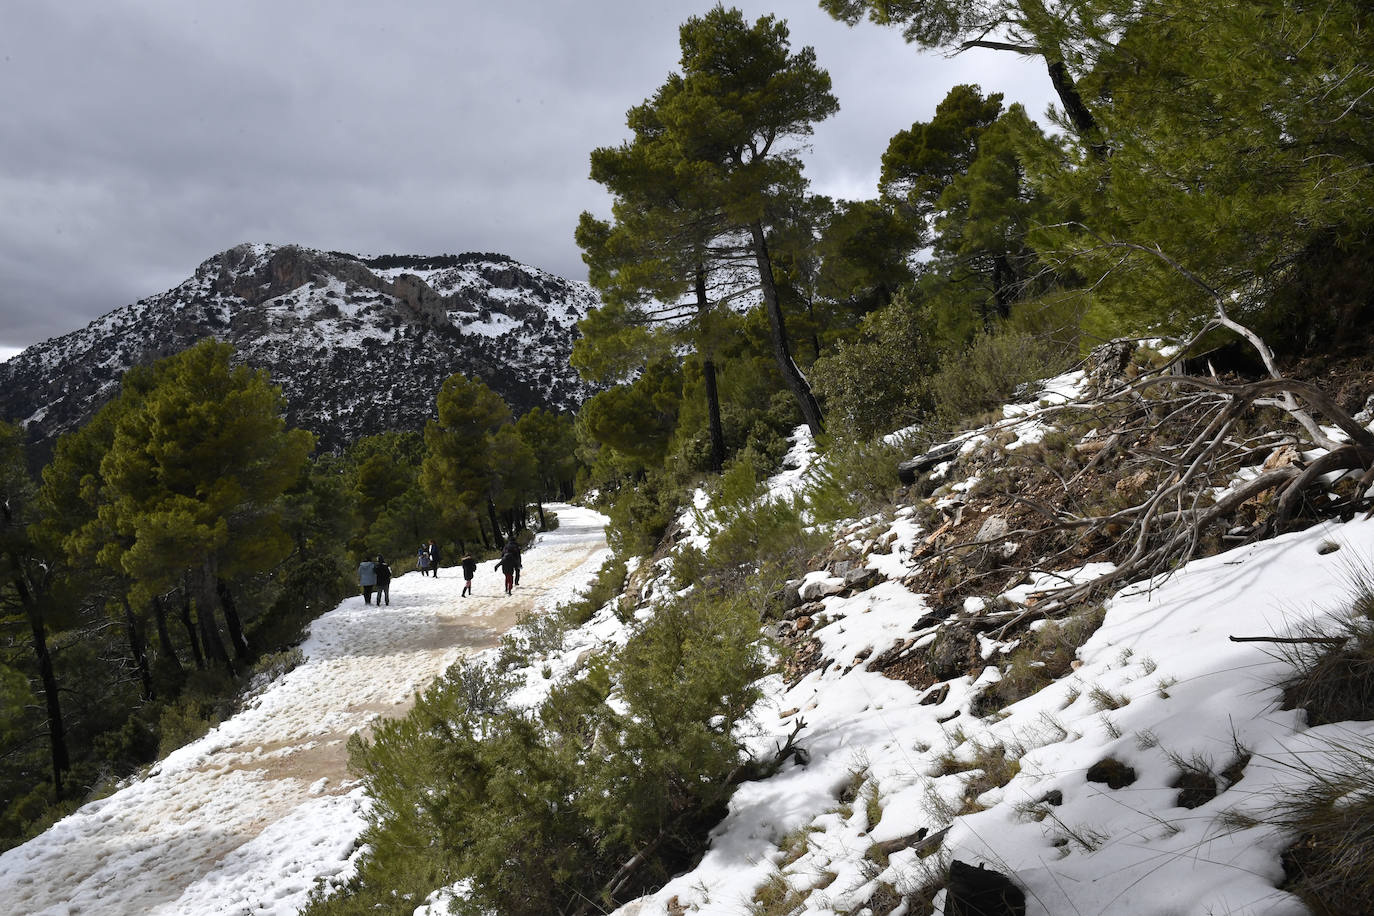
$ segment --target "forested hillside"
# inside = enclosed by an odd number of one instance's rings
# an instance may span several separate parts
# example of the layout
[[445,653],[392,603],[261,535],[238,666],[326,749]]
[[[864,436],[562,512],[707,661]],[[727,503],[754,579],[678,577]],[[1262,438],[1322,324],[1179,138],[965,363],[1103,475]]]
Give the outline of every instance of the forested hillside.
[[[347,875],[321,884],[308,912],[672,913],[968,913],[983,881],[984,912],[1357,912],[1374,909],[1369,863],[1370,571],[1350,550],[1351,593],[1307,623],[1212,580],[1159,606],[1138,594],[1258,556],[1288,571],[1268,591],[1335,599],[1333,561],[1303,561],[1362,543],[1374,472],[1369,321],[1374,300],[1374,82],[1370,8],[1356,1],[912,3],[821,0],[836,20],[895,28],[918,48],[1038,58],[1060,102],[1043,115],[966,84],[890,140],[872,198],[838,201],[811,193],[800,155],[814,128],[842,105],[813,50],[792,47],[785,21],[717,6],[682,24],[677,67],[627,112],[628,139],[590,151],[590,176],[610,193],[609,213],[584,213],[574,231],[602,304],[581,321],[570,361],[599,390],[573,417],[530,411],[515,420],[499,397],[462,375],[443,382],[426,432],[361,438],[340,457],[309,457],[309,436],[286,429],[271,385],[208,343],[124,377],[120,397],[59,445],[40,482],[26,480],[16,434],[7,429],[0,786],[9,843],[226,712],[235,679],[346,591],[351,560],[376,553],[403,558],[435,531],[450,551],[493,549],[538,522],[538,499],[572,491],[607,514],[614,553],[594,591],[435,684],[406,716],[353,743],[353,763],[375,805]],[[1210,699],[1189,680],[1213,677],[1194,638],[1247,674]],[[1140,796],[1098,807],[1066,797],[1068,775],[1115,792],[1141,779]],[[1093,819],[1110,820],[1178,872],[1125,856]],[[1213,871],[1196,824],[1225,834],[1227,872]],[[1217,621],[1189,630],[1176,615],[1207,613],[1210,589],[1228,596]],[[837,777],[837,748],[852,740],[874,754]],[[790,803],[775,778],[805,790],[793,815],[746,813]],[[1212,801],[1262,771],[1245,806]],[[1150,682],[1164,658],[1133,656],[1132,640],[1181,659]],[[884,729],[900,717],[901,737],[845,734],[845,726]],[[1317,748],[1309,764],[1282,741],[1300,733]],[[1169,678],[1199,711],[1175,711]],[[1227,635],[1261,642],[1234,656]],[[1349,727],[1342,748],[1321,725]],[[1051,770],[1022,772],[1029,753]],[[1049,850],[1023,841],[1043,828]]]
[[189,350],[125,374],[119,394],[80,429],[61,437],[39,480],[30,477],[19,430],[0,423],[3,500],[0,682],[6,698],[0,718],[0,844],[9,846],[233,713],[235,692],[295,665],[303,627],[355,589],[357,563],[385,556],[398,575],[414,568],[419,546],[435,540],[447,567],[466,552],[485,558],[511,538],[525,543],[544,520],[540,502],[571,490],[574,471],[572,419],[536,408],[515,419],[502,399],[478,380],[455,375],[444,381],[425,433],[393,432],[358,439],[343,455],[314,455],[312,434],[286,426],[281,393],[262,371],[234,365],[232,346],[206,339]]

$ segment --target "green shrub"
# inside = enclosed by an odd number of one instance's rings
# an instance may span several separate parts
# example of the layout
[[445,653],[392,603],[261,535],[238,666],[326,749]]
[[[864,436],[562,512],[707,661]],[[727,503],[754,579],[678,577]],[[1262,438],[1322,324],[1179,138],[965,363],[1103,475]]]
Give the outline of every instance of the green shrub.
[[157,752],[159,759],[166,756],[175,750],[205,735],[209,730],[212,724],[204,714],[201,703],[193,700],[189,700],[167,705],[163,709],[158,723],[159,741]]
[[930,377],[928,388],[935,410],[946,419],[955,420],[995,408],[1012,400],[1022,385],[1059,374],[1071,363],[1075,353],[1052,339],[1014,331],[1001,331],[980,335],[961,353],[949,354],[942,360],[940,369]]
[[830,425],[846,437],[864,439],[916,421],[931,406],[926,380],[935,368],[938,355],[925,330],[930,318],[927,309],[909,295],[899,293],[889,305],[866,316],[855,339],[838,345],[834,352],[818,359],[811,369],[811,380],[816,393],[824,398]]
[[[306,913],[410,912],[432,888],[466,879],[470,896],[455,903],[465,913],[542,914],[563,911],[570,900],[589,899],[608,908],[659,884],[699,856],[707,832],[718,820],[738,778],[741,750],[732,732],[758,698],[753,684],[765,673],[754,616],[745,604],[694,600],[667,605],[640,627],[617,658],[595,660],[576,680],[560,683],[534,715],[503,707],[508,683],[491,670],[457,665],[421,696],[406,718],[380,723],[371,741],[350,741],[351,762],[374,801],[358,875],[332,897],[319,890]],[[640,851],[644,856],[621,884],[608,891],[609,880]]]
[[206,734],[210,728],[232,714],[235,701],[234,682],[224,672],[206,670],[193,672],[188,678],[186,687],[180,697],[163,707],[158,722],[158,759]]
[[979,701],[979,710],[987,714],[1030,696],[1070,673],[1077,651],[1101,625],[1105,617],[1105,610],[1099,605],[1092,605],[1067,617],[1046,621],[1037,628],[1025,633],[1020,644],[1010,655],[1003,670],[1003,676]]
[[607,542],[618,556],[646,556],[653,551],[677,514],[682,488],[674,483],[667,471],[655,471],[645,474],[641,480],[624,482],[615,494],[606,494],[603,510],[609,519],[606,529]]
[[870,515],[892,504],[893,497],[900,484],[897,474],[897,465],[909,455],[909,451],[898,445],[890,445],[881,439],[867,442],[844,442],[833,445],[809,472],[803,498],[813,522],[826,523]]
[[695,585],[723,599],[728,596],[744,599],[761,618],[766,616],[785,579],[792,577],[828,542],[824,534],[812,528],[804,517],[802,499],[767,497],[756,475],[756,466],[744,456],[727,467],[719,480],[712,498],[708,520],[714,528],[707,551],[679,548],[674,567],[678,586]]
[[575,599],[560,605],[556,612],[569,628],[580,626],[590,620],[595,613],[620,594],[626,580],[627,562],[622,558],[612,554],[602,565],[595,579],[587,589]]

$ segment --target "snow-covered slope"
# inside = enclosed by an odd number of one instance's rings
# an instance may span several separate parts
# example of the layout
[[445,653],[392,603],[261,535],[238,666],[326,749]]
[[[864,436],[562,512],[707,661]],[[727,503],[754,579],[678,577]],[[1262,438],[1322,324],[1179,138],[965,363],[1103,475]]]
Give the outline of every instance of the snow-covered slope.
[[242,244],[201,263],[192,277],[168,292],[114,310],[81,330],[31,347],[0,366],[0,418],[28,425],[31,438],[42,442],[81,423],[116,392],[119,378],[129,367],[175,353],[207,336],[233,343],[243,363],[268,370],[287,398],[289,422],[318,433],[323,448],[336,448],[362,435],[389,429],[419,429],[434,410],[434,396],[443,380],[455,371],[480,377],[519,412],[534,406],[573,410],[590,392],[568,364],[576,323],[598,300],[591,288],[493,254],[363,257],[291,246]]
[[[992,717],[978,715],[978,696],[1000,676],[996,667],[922,689],[869,670],[870,659],[914,636],[933,638],[933,628],[917,629],[930,608],[892,578],[869,590],[825,597],[814,634],[830,664],[789,685],[776,676],[759,716],[758,748],[764,753],[804,720],[799,742],[810,754],[805,766],[790,764],[774,778],[741,786],[703,861],[656,893],[619,909],[622,916],[746,912],[768,882],[795,914],[902,913],[901,897],[942,881],[950,859],[988,865],[1023,887],[1032,916],[1303,914],[1307,908],[1285,891],[1281,853],[1294,839],[1272,826],[1231,827],[1233,812],[1263,821],[1277,800],[1302,793],[1313,768],[1340,767],[1339,746],[1374,746],[1374,722],[1308,726],[1301,711],[1283,711],[1277,683],[1289,669],[1268,644],[1231,642],[1228,637],[1286,635],[1301,622],[1336,617],[1348,603],[1351,563],[1374,557],[1374,521],[1317,527],[1191,563],[1165,582],[1127,587],[1108,601],[1105,623],[1081,650],[1075,673]],[[909,514],[866,534],[892,548],[868,558],[871,566],[897,578],[923,530]],[[1236,764],[1213,799],[1195,807],[1181,807],[1180,778],[1188,766],[1218,775]],[[1003,787],[971,792],[990,753],[1007,760],[1014,775]],[[1115,788],[1093,772],[1105,760],[1117,761],[1134,781]]]

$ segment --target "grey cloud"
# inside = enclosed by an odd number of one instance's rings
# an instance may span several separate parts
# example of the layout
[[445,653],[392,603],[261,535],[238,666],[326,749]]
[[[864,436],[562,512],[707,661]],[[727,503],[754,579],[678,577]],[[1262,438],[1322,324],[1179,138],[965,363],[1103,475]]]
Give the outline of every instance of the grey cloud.
[[[29,91],[10,94],[0,124],[0,346],[21,346],[77,328],[107,310],[161,291],[189,275],[200,260],[241,241],[266,241],[361,252],[498,251],[572,278],[586,276],[571,235],[579,210],[607,211],[605,192],[587,179],[587,153],[625,137],[624,111],[652,93],[677,63],[677,25],[708,7],[703,1],[541,0],[520,5],[419,0],[402,3],[142,0],[70,0],[13,5],[0,40],[0,79]],[[781,0],[773,5],[741,4],[749,18],[773,11],[790,22],[794,47],[810,44],[833,77],[842,112],[816,130],[807,171],[817,191],[841,196],[872,195],[882,150],[892,133],[929,114],[951,85],[974,81],[1042,111],[1050,91],[1042,72],[1008,55],[921,56],[890,29],[848,28],[827,18],[811,0]]]

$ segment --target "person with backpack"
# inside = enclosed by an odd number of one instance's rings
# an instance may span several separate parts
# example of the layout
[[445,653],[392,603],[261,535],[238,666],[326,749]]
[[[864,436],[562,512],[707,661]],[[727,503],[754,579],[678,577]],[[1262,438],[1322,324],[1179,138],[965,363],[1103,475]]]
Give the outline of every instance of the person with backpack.
[[370,605],[373,591],[377,583],[375,565],[373,561],[364,558],[358,568],[358,578],[365,604]]
[[376,586],[377,605],[381,606],[384,599],[387,606],[389,606],[389,586],[392,576],[392,570],[380,554],[373,563]]
[[462,594],[464,597],[471,595],[472,583],[477,566],[477,562],[470,554],[462,556],[461,564],[465,582]]

